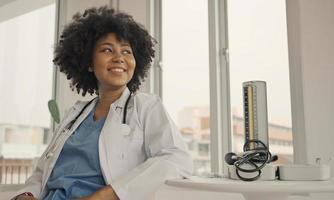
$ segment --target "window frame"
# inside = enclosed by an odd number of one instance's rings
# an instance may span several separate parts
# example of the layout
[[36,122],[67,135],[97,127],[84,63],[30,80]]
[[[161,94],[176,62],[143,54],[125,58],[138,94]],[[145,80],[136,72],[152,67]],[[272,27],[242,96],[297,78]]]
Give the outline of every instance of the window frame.
[[231,119],[230,102],[229,65],[227,19],[227,5],[225,0],[208,0],[209,26],[209,49],[210,93],[210,119],[211,155],[211,163],[212,173],[226,174],[227,170],[227,165],[224,160],[225,154],[232,150]]
[[[301,25],[299,22],[295,22],[296,18],[291,17],[290,21],[287,16],[300,16],[299,9],[293,8],[299,3],[293,2],[289,2],[286,0],[287,29],[287,31],[289,64],[291,105],[292,124],[293,148],[294,153],[293,158],[294,163],[299,164],[303,164],[307,163],[307,156],[308,152],[307,147],[305,125],[304,105],[303,84],[302,61],[301,57],[302,47],[300,44],[300,32],[294,32],[291,30],[301,30],[300,26],[296,28],[291,26]],[[293,47],[296,51],[290,51]]]
[[163,90],[162,86],[163,80],[163,73],[162,50],[161,46],[163,45],[162,42],[162,0],[149,0],[148,4],[147,15],[149,16],[148,21],[149,28],[150,33],[155,39],[157,41],[155,57],[153,61],[152,66],[150,69],[150,72],[149,79],[147,79],[148,85],[148,91],[157,95],[162,99]]

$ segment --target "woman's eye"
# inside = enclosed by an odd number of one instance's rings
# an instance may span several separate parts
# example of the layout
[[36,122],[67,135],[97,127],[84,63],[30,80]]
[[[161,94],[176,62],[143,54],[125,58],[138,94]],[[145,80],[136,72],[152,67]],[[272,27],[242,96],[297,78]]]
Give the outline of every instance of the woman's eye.
[[130,50],[124,50],[123,53],[126,54],[132,54],[132,51]]
[[106,48],[101,51],[105,52],[112,52],[112,49],[108,48]]

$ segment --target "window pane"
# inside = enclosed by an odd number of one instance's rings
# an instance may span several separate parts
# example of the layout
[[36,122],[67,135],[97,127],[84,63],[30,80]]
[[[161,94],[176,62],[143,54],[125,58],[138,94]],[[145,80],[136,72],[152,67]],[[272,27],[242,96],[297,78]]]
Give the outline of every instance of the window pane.
[[163,100],[172,118],[176,122],[188,144],[189,148],[194,160],[195,169],[195,173],[201,174],[210,172],[210,131],[209,122],[210,118],[209,109],[209,75],[208,40],[208,9],[207,0],[162,0],[162,49],[163,71]]
[[0,22],[0,89],[2,93],[0,100],[0,152],[1,156],[0,161],[0,184],[23,183],[32,171],[35,160],[39,157],[46,147],[46,142],[50,131],[51,121],[47,106],[47,102],[52,98],[52,88],[53,66],[52,62],[55,25],[55,3],[33,11],[2,22]]
[[267,93],[269,141],[270,151],[279,156],[279,162],[284,163],[291,162],[293,153],[292,142],[291,114],[290,95],[289,69],[288,58],[287,35],[286,15],[285,0],[253,0],[249,1],[235,0],[228,0],[228,29],[229,41],[230,63],[230,77],[233,137],[233,150],[241,153],[244,142],[244,125],[243,108],[242,83],[247,81],[256,80],[262,80],[266,82],[267,86]]

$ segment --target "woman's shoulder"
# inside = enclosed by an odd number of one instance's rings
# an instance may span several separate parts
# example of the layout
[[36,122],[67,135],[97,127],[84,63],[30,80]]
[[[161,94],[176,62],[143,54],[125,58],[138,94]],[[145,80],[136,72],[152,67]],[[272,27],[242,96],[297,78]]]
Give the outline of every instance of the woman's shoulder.
[[77,100],[73,106],[71,106],[75,109],[78,109],[85,106],[89,101],[84,101],[78,100],[78,102]]
[[134,102],[137,107],[137,108],[142,109],[152,108],[153,106],[157,104],[161,104],[161,99],[158,95],[154,94],[139,92],[137,92],[134,96]]
[[160,101],[160,97],[158,95],[154,94],[141,92],[137,92],[134,96],[136,101],[140,102],[141,103],[153,103],[155,102]]
[[93,98],[89,100],[77,100],[73,106],[71,107],[75,110],[80,110],[86,106],[88,104],[94,103],[96,101],[96,97]]
[[83,109],[83,107],[90,101],[87,101],[77,100],[72,106],[66,109],[65,110],[65,114],[64,118],[66,118],[68,116],[73,114],[74,113],[78,112]]
[[94,101],[95,98],[94,98],[90,100],[78,100],[70,107],[66,109],[65,108],[65,112],[64,119],[68,117],[69,116],[70,116],[74,115],[78,113],[88,104]]

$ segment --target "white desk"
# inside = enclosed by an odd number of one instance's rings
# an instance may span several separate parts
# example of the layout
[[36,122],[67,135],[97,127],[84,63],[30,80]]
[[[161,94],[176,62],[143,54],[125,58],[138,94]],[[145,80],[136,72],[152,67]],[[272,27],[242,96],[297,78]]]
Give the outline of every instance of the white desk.
[[244,196],[245,200],[284,200],[288,199],[288,196],[292,194],[324,193],[334,193],[334,181],[267,181],[259,181],[247,182],[222,178],[205,178],[193,177],[190,179],[179,179],[167,180],[166,185],[175,187],[188,188],[205,191],[225,192],[232,193],[240,193]]

